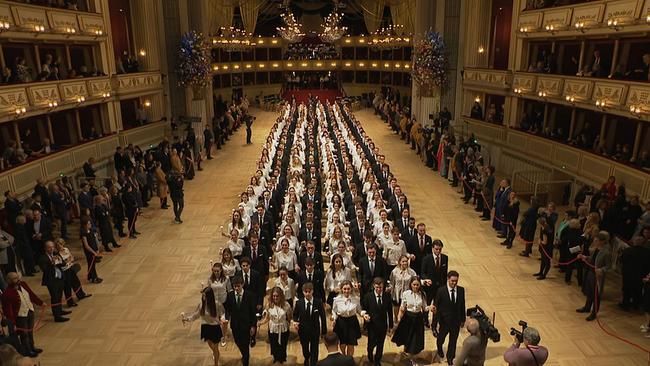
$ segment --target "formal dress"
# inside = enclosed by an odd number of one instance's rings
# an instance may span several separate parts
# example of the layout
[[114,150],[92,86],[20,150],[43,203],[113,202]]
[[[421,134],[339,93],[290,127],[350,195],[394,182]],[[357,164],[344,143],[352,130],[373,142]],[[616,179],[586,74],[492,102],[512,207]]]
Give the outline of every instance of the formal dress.
[[347,297],[341,294],[334,299],[332,309],[332,318],[335,323],[334,327],[334,331],[338,336],[341,344],[350,345],[357,345],[361,334],[360,326],[357,317],[361,312],[360,300],[355,296],[351,295]]
[[399,322],[391,340],[398,346],[404,346],[404,352],[414,355],[420,353],[424,348],[424,314],[427,304],[425,296],[423,292],[415,293],[411,290],[407,290],[402,293],[401,302],[401,311],[403,311],[403,315]]

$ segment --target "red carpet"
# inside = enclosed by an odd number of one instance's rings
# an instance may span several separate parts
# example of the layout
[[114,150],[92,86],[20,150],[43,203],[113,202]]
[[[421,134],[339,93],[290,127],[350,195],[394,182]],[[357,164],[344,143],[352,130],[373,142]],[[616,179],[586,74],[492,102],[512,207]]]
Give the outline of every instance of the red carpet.
[[310,89],[304,89],[302,90],[289,90],[284,92],[283,98],[290,101],[293,95],[298,103],[307,102],[309,94],[313,96],[318,98],[322,102],[329,100],[332,104],[337,97],[343,96],[339,90],[332,90]]

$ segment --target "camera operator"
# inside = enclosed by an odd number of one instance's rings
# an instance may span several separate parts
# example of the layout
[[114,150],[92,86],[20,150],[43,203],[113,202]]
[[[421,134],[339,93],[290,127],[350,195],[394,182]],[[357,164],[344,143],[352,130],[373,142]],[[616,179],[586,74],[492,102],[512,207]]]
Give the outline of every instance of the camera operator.
[[538,345],[541,339],[539,333],[535,328],[527,327],[522,333],[524,348],[520,348],[521,341],[516,335],[513,345],[504,353],[504,360],[511,366],[540,366],[544,364],[548,357],[548,352],[547,348]]
[[466,323],[466,328],[470,335],[465,339],[461,349],[454,360],[454,366],[484,366],[488,337],[481,332],[479,321],[475,319],[471,318]]

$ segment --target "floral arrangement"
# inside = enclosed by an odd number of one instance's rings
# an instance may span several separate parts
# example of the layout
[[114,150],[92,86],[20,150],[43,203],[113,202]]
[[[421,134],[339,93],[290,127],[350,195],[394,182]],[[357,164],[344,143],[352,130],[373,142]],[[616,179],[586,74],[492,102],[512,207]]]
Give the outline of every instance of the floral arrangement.
[[178,53],[178,66],[177,64],[178,84],[181,86],[207,86],[210,73],[210,58],[208,48],[202,34],[195,31],[191,31],[181,36],[180,47]]
[[424,35],[423,39],[417,42],[414,49],[414,64],[412,70],[412,77],[421,87],[430,90],[436,87],[445,85],[447,81],[447,76],[448,60],[445,43],[442,37],[439,33],[430,30]]

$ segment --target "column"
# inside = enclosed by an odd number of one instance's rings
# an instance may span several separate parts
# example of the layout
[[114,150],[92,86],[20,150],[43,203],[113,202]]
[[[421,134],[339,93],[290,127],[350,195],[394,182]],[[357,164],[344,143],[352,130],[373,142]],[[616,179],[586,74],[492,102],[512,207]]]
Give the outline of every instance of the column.
[[576,109],[575,106],[572,110],[570,124],[568,135],[568,140],[572,140],[575,131],[576,117]]
[[[473,67],[484,68],[488,67],[489,53],[490,48],[489,41],[491,17],[491,1],[481,0],[467,0],[465,10],[461,26],[465,33],[463,38],[465,58],[465,67]],[[479,47],[482,47],[484,51],[479,54]]]
[[643,126],[644,122],[640,121],[637,121],[637,127],[635,136],[635,140],[632,154],[632,158],[636,161],[639,151],[641,140],[643,130]]
[[[135,49],[142,71],[149,71],[160,70],[160,61],[159,42],[158,38],[159,34],[153,30],[157,29],[158,11],[155,0],[133,0],[130,2],[132,13],[132,20]],[[145,56],[141,55],[141,51],[145,51]]]

